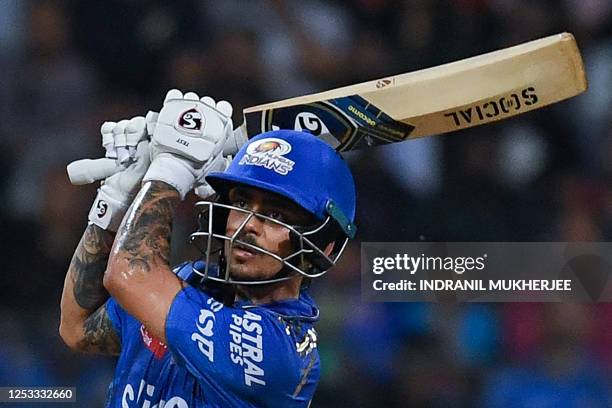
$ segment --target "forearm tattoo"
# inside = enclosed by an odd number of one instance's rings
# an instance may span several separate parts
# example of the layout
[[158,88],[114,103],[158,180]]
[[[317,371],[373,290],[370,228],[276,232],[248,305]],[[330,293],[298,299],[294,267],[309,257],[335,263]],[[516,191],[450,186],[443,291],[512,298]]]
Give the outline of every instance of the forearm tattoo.
[[78,344],[78,349],[82,351],[87,352],[115,355],[119,354],[121,347],[119,338],[110,321],[104,304],[109,295],[103,285],[103,279],[114,237],[108,232],[95,225],[89,225],[86,229],[72,259],[68,272],[73,284],[73,295],[76,302],[80,307],[92,313],[85,320],[83,324],[84,335]]
[[70,264],[69,271],[73,284],[73,291],[74,297],[79,306],[85,309],[92,311],[100,307],[106,300],[109,296],[103,285],[103,278],[112,244],[114,239],[110,233],[94,225],[89,225],[86,229],[84,234],[77,248]]
[[79,343],[79,350],[86,352],[90,352],[108,355],[118,355],[121,350],[121,342],[119,337],[113,326],[106,310],[106,306],[103,305],[86,319],[84,326],[84,336]]
[[148,274],[153,267],[161,264],[169,267],[170,261],[170,241],[173,215],[179,202],[179,196],[176,190],[163,182],[153,181],[148,185],[144,187],[134,201],[135,208],[130,209],[131,214],[127,222],[122,227],[119,233],[117,254],[127,260],[132,273],[141,274]]

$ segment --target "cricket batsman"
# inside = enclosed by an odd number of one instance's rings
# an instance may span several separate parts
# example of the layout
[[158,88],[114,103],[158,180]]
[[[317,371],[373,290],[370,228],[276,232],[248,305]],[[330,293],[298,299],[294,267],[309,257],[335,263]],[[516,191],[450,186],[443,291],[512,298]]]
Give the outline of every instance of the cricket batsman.
[[[223,157],[223,145],[232,134],[231,105],[227,102],[173,90],[168,93],[160,113],[101,125],[106,157],[115,158],[121,170],[103,181],[89,215],[89,222],[67,271],[61,302],[60,335],[69,347],[84,352],[119,356],[115,374],[107,395],[106,407],[196,408],[200,407],[309,407],[319,379],[320,365],[314,326],[320,314],[307,289],[310,279],[320,276],[335,265],[349,239],[355,235],[355,185],[347,164],[329,145],[309,134],[285,129],[260,134],[243,146],[231,162]],[[192,190],[205,197],[214,191],[216,199],[197,203],[199,228],[190,238],[201,251],[201,258],[172,268],[169,262],[172,222],[177,205]]]

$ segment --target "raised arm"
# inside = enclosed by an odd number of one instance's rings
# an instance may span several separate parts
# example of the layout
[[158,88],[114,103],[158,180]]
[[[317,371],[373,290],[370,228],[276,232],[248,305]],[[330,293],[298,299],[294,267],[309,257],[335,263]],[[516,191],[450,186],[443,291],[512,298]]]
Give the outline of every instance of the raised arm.
[[225,163],[222,153],[224,142],[232,131],[231,105],[223,101],[216,104],[211,98],[200,98],[194,93],[183,94],[177,90],[170,90],[167,95],[151,140],[151,164],[144,177],[145,183],[133,202],[118,232],[110,257],[104,280],[105,287],[123,308],[147,327],[150,332],[161,341],[166,342],[165,324],[169,309],[176,295],[183,287],[184,283],[172,273],[169,262],[172,221],[175,209],[180,200],[195,187],[205,186],[204,176],[210,171],[224,169]]
[[145,325],[150,332],[161,341],[165,341],[165,322],[168,311],[176,293],[182,289],[182,283],[171,270],[169,262],[172,221],[175,209],[179,201],[179,192],[165,182],[151,181],[144,184],[129,211],[126,221],[119,230],[108,265],[108,269],[104,277],[104,285],[121,306],[129,313]]
[[101,128],[103,143],[107,151],[107,157],[116,160],[124,165],[118,173],[106,179],[100,189],[89,214],[89,223],[74,254],[65,279],[61,302],[60,336],[69,347],[84,352],[115,355],[120,352],[120,337],[112,325],[105,303],[109,296],[103,285],[103,279],[116,230],[139,187],[149,163],[148,144],[144,118],[137,117],[132,119],[119,122],[105,122]]
[[103,277],[113,240],[113,234],[91,223],[86,229],[74,254],[65,279],[61,302],[60,334],[65,343],[72,348],[80,351],[103,354],[116,355],[120,350],[120,342],[119,337],[112,326],[104,305],[109,295],[103,286]]

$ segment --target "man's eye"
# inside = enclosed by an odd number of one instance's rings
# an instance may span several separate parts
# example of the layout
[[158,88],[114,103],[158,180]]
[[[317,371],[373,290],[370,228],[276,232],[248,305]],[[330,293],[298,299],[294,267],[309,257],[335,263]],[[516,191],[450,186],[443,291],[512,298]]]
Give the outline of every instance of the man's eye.
[[234,200],[232,203],[232,205],[239,208],[244,209],[248,208],[248,204],[247,204],[246,200],[238,199],[239,200]]
[[269,211],[266,215],[271,218],[276,220],[279,221],[283,222],[285,218],[283,214],[281,212],[277,211]]

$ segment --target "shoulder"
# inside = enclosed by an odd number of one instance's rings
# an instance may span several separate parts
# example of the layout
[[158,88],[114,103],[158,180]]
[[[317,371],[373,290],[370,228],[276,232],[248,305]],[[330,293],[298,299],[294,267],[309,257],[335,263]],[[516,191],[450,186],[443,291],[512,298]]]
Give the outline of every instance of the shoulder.
[[317,333],[314,326],[319,317],[318,310],[310,298],[301,298],[276,303],[257,306],[243,306],[244,313],[241,318],[235,318],[235,324],[236,328],[241,325],[242,333],[249,334],[249,328],[257,332],[261,331],[267,343],[274,348],[274,353],[284,353],[283,360],[279,363],[287,366],[286,368],[303,372],[305,366],[310,365],[311,369],[318,368],[319,357],[317,347]]

